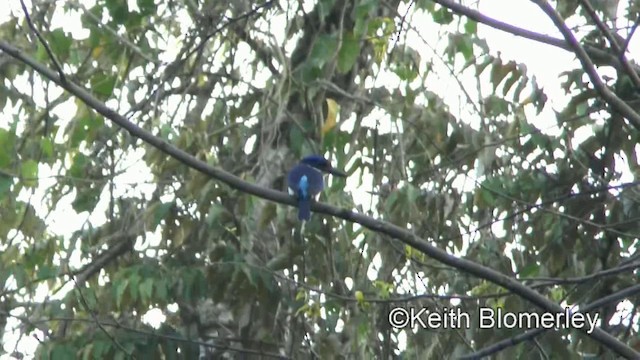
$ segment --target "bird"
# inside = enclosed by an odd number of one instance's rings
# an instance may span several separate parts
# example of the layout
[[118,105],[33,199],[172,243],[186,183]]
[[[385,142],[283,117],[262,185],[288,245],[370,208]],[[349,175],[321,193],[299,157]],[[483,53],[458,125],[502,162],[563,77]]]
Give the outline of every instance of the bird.
[[289,171],[287,179],[289,194],[296,197],[298,201],[298,220],[309,220],[311,215],[310,208],[311,200],[321,192],[324,187],[323,172],[342,177],[347,177],[346,173],[332,167],[329,161],[322,156],[318,155],[309,155],[300,160],[300,162]]

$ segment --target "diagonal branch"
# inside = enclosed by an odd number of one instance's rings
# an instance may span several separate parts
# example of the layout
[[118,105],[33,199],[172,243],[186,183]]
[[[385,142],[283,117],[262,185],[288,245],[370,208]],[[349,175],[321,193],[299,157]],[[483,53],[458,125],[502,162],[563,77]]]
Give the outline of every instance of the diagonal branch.
[[[605,86],[596,71],[592,58],[599,63],[612,66],[619,70],[625,70],[624,66],[617,57],[610,54],[605,51],[589,46],[582,47],[578,42],[557,13],[545,1],[537,0],[531,0],[542,7],[546,6],[556,17],[551,17],[554,23],[561,31],[565,39],[559,39],[520,28],[494,19],[451,0],[432,0],[436,3],[452,11],[489,26],[512,34],[561,48],[575,53],[594,85],[600,96],[614,109],[624,116],[635,128],[640,130],[640,115]],[[640,72],[637,67],[632,70]],[[551,18],[550,12],[545,11]]]
[[596,13],[589,0],[580,0],[583,7],[599,29],[608,40],[612,49],[618,54],[621,63],[625,71],[631,79],[636,87],[640,88],[640,78],[637,72],[632,68],[625,55],[626,49],[626,45],[624,51],[622,47],[624,44],[619,42],[625,40],[623,39],[619,40],[620,36],[611,32],[609,28],[603,23]]
[[633,36],[636,30],[640,24],[640,17],[639,15],[636,19],[627,36],[627,38],[624,44],[623,45],[622,49],[621,49],[623,53],[626,52],[626,51]]
[[[537,329],[533,329],[496,343],[471,354],[468,354],[458,359],[479,359],[494,354],[507,348],[518,344],[525,341],[534,339],[538,335],[542,334],[549,329],[539,328]],[[587,312],[592,311],[604,305],[611,304],[640,293],[640,285],[635,285],[604,297],[586,305],[581,310],[581,312]]]
[[[11,56],[31,67],[43,76],[71,93],[97,112],[126,130],[133,136],[142,140],[187,166],[203,173],[239,191],[282,204],[295,205],[295,200],[286,193],[254,185],[221,169],[212,166],[143,129],[125,118],[94,97],[85,89],[70,81],[63,82],[57,74],[23,53],[21,50],[1,40],[0,49]],[[318,202],[313,202],[311,208],[314,212],[322,213],[359,224],[373,231],[388,235],[418,250],[436,260],[465,272],[496,284],[517,294],[547,312],[554,313],[564,312],[564,308],[544,296],[538,292],[499,272],[466,259],[456,257],[430,244],[407,229],[357,213]],[[625,358],[640,358],[640,353],[599,328],[590,333],[587,328],[582,328],[581,331]]]
[[20,3],[29,27],[35,34],[39,41],[43,46],[50,59],[51,59],[59,75],[60,79],[64,82],[66,81],[62,67],[48,44],[42,35],[35,26],[32,21],[29,13],[24,2],[24,0],[20,0]]
[[549,17],[559,30],[576,55],[578,59],[581,63],[583,68],[589,77],[599,95],[615,110],[627,119],[636,129],[640,130],[640,114],[635,111],[626,103],[618,97],[605,85],[597,72],[593,63],[583,47],[579,43],[571,31],[564,22],[560,16],[546,0],[532,0],[532,2],[539,6]]
[[[565,40],[527,30],[495,19],[485,15],[477,11],[450,0],[432,0],[436,3],[456,13],[488,26],[511,34],[517,36],[550,45],[569,51],[573,51],[569,44]],[[599,65],[608,65],[620,70],[624,69],[618,58],[606,51],[592,46],[585,45],[584,48],[591,58]],[[640,74],[640,67],[636,66],[633,69]]]

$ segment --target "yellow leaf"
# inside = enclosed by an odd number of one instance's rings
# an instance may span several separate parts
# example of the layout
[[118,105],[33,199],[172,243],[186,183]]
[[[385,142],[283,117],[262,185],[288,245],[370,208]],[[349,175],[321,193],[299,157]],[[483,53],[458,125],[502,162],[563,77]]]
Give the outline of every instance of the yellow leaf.
[[364,296],[362,292],[363,291],[356,291],[355,293],[355,297],[358,303],[361,304],[364,302]]
[[339,106],[336,101],[330,98],[326,98],[327,108],[327,115],[324,122],[322,129],[322,135],[325,135],[332,129],[336,126],[336,121],[337,115],[339,108]]
[[103,46],[98,46],[94,48],[93,49],[91,55],[94,59],[96,59],[100,56],[103,51]]

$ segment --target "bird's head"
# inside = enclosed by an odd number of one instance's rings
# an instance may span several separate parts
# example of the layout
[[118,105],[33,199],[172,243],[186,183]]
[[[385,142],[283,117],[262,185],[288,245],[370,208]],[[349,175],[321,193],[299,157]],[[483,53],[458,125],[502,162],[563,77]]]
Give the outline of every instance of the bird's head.
[[322,156],[318,155],[310,155],[303,158],[300,162],[307,165],[315,168],[321,171],[337,176],[345,177],[348,175],[344,172],[339,170],[332,167],[330,162]]

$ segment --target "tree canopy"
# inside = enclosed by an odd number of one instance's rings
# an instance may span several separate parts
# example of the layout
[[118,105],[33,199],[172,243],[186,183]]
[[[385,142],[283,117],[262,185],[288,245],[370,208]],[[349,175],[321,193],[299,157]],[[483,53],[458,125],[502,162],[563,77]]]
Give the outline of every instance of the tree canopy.
[[[78,1],[14,1],[0,20],[0,334],[0,355],[43,359],[346,358],[473,358],[520,359],[640,358],[640,191],[638,155],[640,135],[640,74],[637,27],[640,23],[640,1],[541,0],[521,1],[554,25],[553,35],[499,19],[484,10],[486,1],[423,0],[406,2],[393,0],[318,1],[112,0]],[[297,220],[295,200],[285,193],[287,171],[307,154],[321,154],[350,175],[347,179],[329,177],[308,223]],[[570,55],[577,60],[559,64],[556,83],[542,85],[527,56],[509,58],[487,37],[490,29]],[[483,310],[513,314],[557,314],[565,310],[597,317],[597,327],[483,326],[478,319]],[[451,310],[470,316],[469,326],[426,322]],[[394,327],[393,316],[413,318],[415,326]]]

